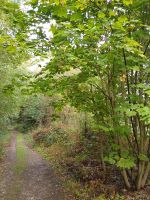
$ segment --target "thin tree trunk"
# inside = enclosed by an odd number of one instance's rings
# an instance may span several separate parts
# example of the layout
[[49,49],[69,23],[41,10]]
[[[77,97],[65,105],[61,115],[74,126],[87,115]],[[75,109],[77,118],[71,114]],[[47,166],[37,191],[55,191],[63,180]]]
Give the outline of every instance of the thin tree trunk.
[[144,187],[146,183],[150,170],[150,161],[149,161],[146,168],[145,173],[144,173],[142,181],[141,186]]
[[122,170],[122,175],[124,179],[125,184],[128,190],[129,189],[131,188],[131,183],[130,185],[129,179],[127,175],[127,173],[125,169]]
[[142,180],[144,173],[145,167],[145,163],[146,162],[142,161],[138,164],[140,165],[138,173],[137,184],[137,190],[140,190],[142,186]]

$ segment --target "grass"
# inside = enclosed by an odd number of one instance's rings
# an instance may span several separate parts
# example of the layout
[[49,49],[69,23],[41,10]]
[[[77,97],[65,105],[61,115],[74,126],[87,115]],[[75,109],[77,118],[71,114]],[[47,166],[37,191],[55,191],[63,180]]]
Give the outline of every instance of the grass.
[[25,169],[27,165],[27,155],[26,148],[23,142],[23,136],[22,134],[18,134],[17,137],[16,152],[16,163],[14,167],[14,171],[15,173],[20,175]]
[[9,132],[5,133],[1,133],[0,136],[0,159],[1,161],[5,153],[5,147],[8,146],[9,142],[10,144],[10,141],[12,134]]
[[32,135],[33,134],[24,134],[23,136],[26,141],[28,145],[28,146],[32,148],[34,145],[34,141]]
[[84,200],[91,199],[89,196],[90,188],[89,188],[85,186],[81,185],[79,181],[77,181],[74,179],[69,178],[68,180],[65,180],[64,185],[65,188],[70,192],[78,199],[80,200],[80,199]]

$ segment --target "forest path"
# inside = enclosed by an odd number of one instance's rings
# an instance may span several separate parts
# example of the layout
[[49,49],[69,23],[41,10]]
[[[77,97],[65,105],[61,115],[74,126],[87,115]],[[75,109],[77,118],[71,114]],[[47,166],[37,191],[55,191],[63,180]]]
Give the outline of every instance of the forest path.
[[13,134],[12,140],[10,145],[7,150],[6,158],[2,165],[2,174],[0,178],[0,200],[73,200],[73,198],[66,193],[57,178],[53,171],[47,162],[41,158],[41,156],[28,147],[27,147],[21,134]]

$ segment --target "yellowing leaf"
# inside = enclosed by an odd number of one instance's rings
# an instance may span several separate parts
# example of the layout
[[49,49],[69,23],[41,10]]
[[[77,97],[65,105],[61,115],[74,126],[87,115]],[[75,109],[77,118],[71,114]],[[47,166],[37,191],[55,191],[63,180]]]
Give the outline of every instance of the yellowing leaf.
[[66,5],[67,0],[60,0],[60,4],[64,5],[65,3]]
[[118,20],[118,21],[122,23],[128,21],[128,18],[125,16],[123,15],[119,17]]
[[115,29],[118,29],[124,31],[126,30],[124,29],[121,22],[118,21],[116,22],[111,26]]
[[120,159],[117,164],[117,167],[125,169],[123,168],[125,168],[129,169],[135,166],[134,160],[133,159],[129,157],[130,158],[120,158]]
[[114,11],[110,10],[109,13],[110,16],[115,16],[116,13]]
[[123,0],[124,5],[128,6],[132,4],[133,2],[133,0]]
[[106,16],[105,15],[103,12],[99,12],[98,15],[99,18],[102,19]]
[[120,79],[121,82],[125,82],[126,80],[126,74],[121,74]]

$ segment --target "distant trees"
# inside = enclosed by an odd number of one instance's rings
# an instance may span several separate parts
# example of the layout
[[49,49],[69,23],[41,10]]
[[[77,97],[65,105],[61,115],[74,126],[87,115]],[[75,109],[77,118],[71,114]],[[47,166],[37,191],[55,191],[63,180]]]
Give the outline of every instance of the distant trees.
[[[17,117],[19,112],[20,92],[19,88],[17,87],[22,85],[21,77],[23,73],[23,69],[19,68],[18,65],[22,62],[28,58],[27,53],[24,42],[26,37],[25,30],[26,25],[25,20],[25,15],[22,13],[17,5],[5,0],[0,0],[0,16],[1,20],[0,25],[0,30],[1,34],[0,39],[0,64],[1,62],[0,71],[0,130],[3,130],[7,128],[12,117]],[[24,38],[20,35],[23,34]]]
[[47,112],[49,103],[49,100],[45,97],[44,96],[39,94],[39,95],[34,96],[30,95],[27,97],[26,98],[26,102],[25,100],[20,109],[20,111],[19,116],[17,122],[21,125],[21,129],[23,132],[27,132],[27,131],[40,126],[44,124],[44,120],[47,116]]

